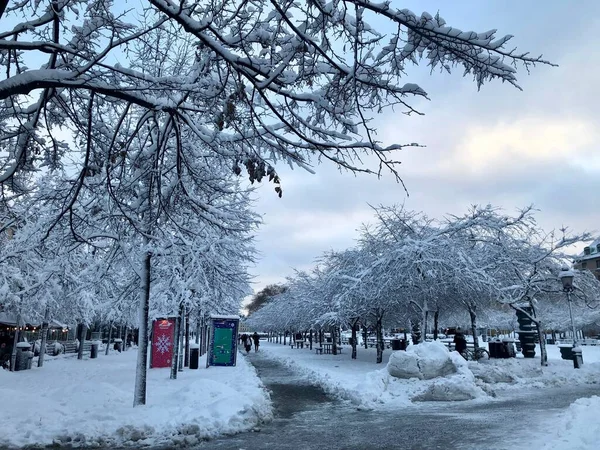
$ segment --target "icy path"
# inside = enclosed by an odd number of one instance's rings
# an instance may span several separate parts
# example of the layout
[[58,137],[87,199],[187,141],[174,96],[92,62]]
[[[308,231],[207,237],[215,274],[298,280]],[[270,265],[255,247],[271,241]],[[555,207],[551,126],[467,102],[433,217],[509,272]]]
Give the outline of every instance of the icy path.
[[265,425],[258,431],[207,442],[197,446],[196,450],[219,449],[251,450],[286,449],[300,450],[307,449],[456,449],[499,449],[535,447],[530,429],[538,430],[541,423],[554,421],[557,412],[564,409],[577,398],[600,394],[600,386],[583,386],[539,389],[501,394],[499,399],[485,403],[426,403],[415,406],[386,411],[360,411],[346,403],[329,397],[320,388],[308,385],[305,379],[269,357],[267,352],[251,353],[248,358],[255,366],[263,382],[271,391],[275,409],[275,420]]

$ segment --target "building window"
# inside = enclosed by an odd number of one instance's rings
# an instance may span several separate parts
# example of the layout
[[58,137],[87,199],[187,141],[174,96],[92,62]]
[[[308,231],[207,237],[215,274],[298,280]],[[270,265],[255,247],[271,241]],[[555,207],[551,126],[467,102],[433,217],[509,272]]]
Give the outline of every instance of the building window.
[[600,268],[600,260],[596,260],[596,268]]
[[588,268],[587,267],[587,262],[582,262],[581,264],[581,268],[584,269]]

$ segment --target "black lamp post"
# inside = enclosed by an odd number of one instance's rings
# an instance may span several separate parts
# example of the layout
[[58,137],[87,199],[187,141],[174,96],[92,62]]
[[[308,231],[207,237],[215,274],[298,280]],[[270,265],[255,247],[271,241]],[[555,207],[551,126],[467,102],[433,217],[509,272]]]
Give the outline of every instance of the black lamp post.
[[571,294],[574,290],[573,283],[574,276],[574,272],[566,268],[562,268],[561,272],[559,273],[559,277],[563,285],[563,290],[566,294],[568,303],[573,335],[573,359],[575,368],[579,368],[582,363],[581,351],[574,351],[577,347],[577,339],[572,310],[572,305]]

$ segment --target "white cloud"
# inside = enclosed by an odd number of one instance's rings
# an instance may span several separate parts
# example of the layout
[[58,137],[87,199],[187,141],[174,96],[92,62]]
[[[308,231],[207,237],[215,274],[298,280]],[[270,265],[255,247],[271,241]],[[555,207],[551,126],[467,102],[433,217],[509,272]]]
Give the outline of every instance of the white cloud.
[[458,171],[476,174],[503,172],[522,164],[542,163],[571,164],[584,161],[594,156],[592,146],[600,137],[600,131],[596,129],[591,122],[573,119],[561,121],[555,118],[536,117],[518,120],[511,123],[501,122],[494,124],[478,124],[466,127],[464,136],[456,145],[456,149],[450,158],[442,160],[439,167],[445,171]]

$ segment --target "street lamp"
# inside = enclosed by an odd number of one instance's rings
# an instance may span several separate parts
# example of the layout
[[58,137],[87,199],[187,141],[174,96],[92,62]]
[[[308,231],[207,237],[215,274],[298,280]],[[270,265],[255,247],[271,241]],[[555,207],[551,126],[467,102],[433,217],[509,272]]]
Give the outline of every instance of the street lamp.
[[574,289],[573,282],[574,276],[574,272],[565,267],[564,266],[559,274],[559,277],[563,286],[563,290],[566,294],[568,303],[573,335],[573,354],[574,368],[579,368],[582,363],[581,351],[576,351],[577,346],[576,331],[573,318],[571,294]]

